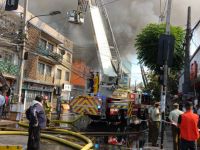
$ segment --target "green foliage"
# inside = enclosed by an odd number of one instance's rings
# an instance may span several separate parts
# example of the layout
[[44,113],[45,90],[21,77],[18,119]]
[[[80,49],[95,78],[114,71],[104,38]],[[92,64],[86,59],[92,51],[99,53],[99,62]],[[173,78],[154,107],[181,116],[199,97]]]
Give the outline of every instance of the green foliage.
[[152,97],[153,100],[155,101],[159,101],[160,99],[160,86],[158,80],[158,75],[157,75],[152,71],[148,73],[147,76],[148,82],[147,86],[144,90],[144,91],[149,92],[151,93]]
[[[159,76],[154,72],[152,71],[147,74],[148,83],[147,86],[144,90],[144,91],[151,92],[152,96],[153,96],[153,100],[158,101],[160,100],[160,85],[158,81],[159,81]],[[176,74],[170,73],[168,79],[168,92],[173,95],[177,94],[178,90],[178,74]]]
[[[158,66],[159,67],[156,62],[157,61],[158,45],[160,35],[165,33],[165,24],[148,24],[137,36],[135,42],[135,46],[136,48],[139,61],[149,68],[150,70],[157,71]],[[171,33],[175,38],[175,45],[173,61],[173,65],[171,69],[173,71],[178,71],[182,68],[183,64],[184,53],[183,49],[183,45],[185,33],[183,29],[180,27],[171,26]]]

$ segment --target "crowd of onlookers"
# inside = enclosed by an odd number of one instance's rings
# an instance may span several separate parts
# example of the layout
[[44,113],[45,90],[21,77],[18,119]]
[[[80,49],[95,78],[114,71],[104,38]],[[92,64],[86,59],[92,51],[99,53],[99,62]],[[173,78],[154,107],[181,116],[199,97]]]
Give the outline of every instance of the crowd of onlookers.
[[160,103],[158,102],[155,103],[148,108],[148,116],[149,138],[149,142],[151,142],[153,147],[158,147],[157,143],[160,132],[160,126],[162,122],[163,121],[169,125],[170,123],[172,133],[173,141],[173,149],[176,150],[197,150],[197,141],[199,137],[199,126],[200,106],[197,102],[196,104],[192,101],[187,100],[183,103],[175,103],[174,102],[173,107],[170,112],[169,106],[168,108],[169,114],[168,112],[167,120],[162,120],[161,117],[162,113],[160,110]]

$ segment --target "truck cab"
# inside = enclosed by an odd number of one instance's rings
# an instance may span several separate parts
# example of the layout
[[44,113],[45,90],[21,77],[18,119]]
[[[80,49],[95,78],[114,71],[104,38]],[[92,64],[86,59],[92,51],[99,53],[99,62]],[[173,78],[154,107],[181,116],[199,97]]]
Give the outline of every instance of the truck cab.
[[107,97],[106,102],[106,116],[107,120],[112,122],[119,121],[123,115],[126,119],[130,117],[128,116],[131,116],[133,112],[132,112],[135,102],[136,94],[132,93],[130,90],[126,89],[116,89],[110,97]]

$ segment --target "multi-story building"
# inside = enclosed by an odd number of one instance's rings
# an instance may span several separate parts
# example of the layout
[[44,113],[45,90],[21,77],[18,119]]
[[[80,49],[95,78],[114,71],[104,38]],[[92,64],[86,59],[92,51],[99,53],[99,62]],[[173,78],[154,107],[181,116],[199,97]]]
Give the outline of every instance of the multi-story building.
[[14,82],[19,71],[19,60],[18,55],[19,47],[17,43],[18,43],[18,37],[19,37],[17,33],[20,27],[19,25],[20,23],[20,19],[14,15],[10,14],[6,14],[5,12],[1,11],[0,12],[0,72],[1,72],[7,77],[7,81],[9,85],[13,85]]
[[[191,88],[193,95],[200,96],[200,45],[198,48],[192,56],[191,55],[190,62],[190,76],[191,84]],[[183,89],[182,91],[184,80],[184,76],[183,72],[184,72],[183,70],[179,79],[179,93],[182,93]]]
[[[23,100],[25,103],[26,108],[35,97],[37,95],[47,95],[51,101],[54,99],[54,89],[57,87],[63,87],[62,90],[65,96],[65,99],[69,99],[71,89],[70,82],[71,75],[72,57],[73,44],[70,40],[42,21],[38,18],[33,18],[28,24],[26,46],[26,57],[24,69],[24,73],[22,93]],[[5,54],[1,56],[4,60],[5,65],[7,65],[10,70],[2,70],[0,67],[0,71],[2,71],[8,80],[12,76],[13,83],[17,84],[17,77],[19,73],[19,59],[16,58],[19,54],[19,50],[14,50],[8,49],[10,55]],[[33,16],[31,13],[27,13],[28,18],[31,18]],[[18,12],[22,12],[23,8],[19,6]],[[7,60],[11,60],[11,62],[5,61]],[[18,49],[20,47],[16,46]],[[6,17],[9,18],[9,16]],[[13,72],[10,71],[13,70]]]
[[200,99],[200,45],[198,48],[191,58],[190,65],[190,77],[191,81],[192,89],[194,89],[194,93],[199,96]]

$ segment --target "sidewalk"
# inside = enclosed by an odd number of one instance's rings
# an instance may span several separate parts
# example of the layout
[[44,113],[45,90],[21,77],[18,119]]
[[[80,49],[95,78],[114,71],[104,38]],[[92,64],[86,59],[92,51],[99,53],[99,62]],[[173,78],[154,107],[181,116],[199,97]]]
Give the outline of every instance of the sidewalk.
[[0,120],[0,126],[3,126],[15,124],[18,123],[16,121],[6,120]]
[[[170,127],[166,127],[166,128],[164,136],[164,150],[173,150],[173,142],[172,135]],[[154,147],[150,146],[153,144],[151,143],[146,143],[143,149],[144,150],[160,150],[160,147]],[[160,136],[157,143],[160,145]]]

